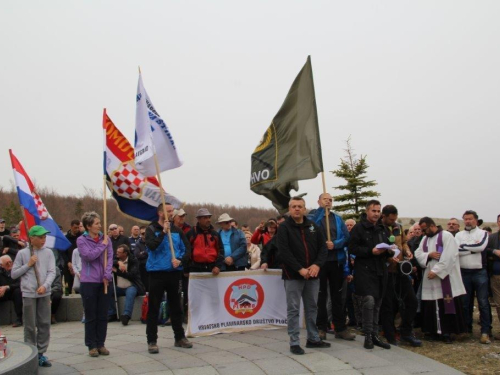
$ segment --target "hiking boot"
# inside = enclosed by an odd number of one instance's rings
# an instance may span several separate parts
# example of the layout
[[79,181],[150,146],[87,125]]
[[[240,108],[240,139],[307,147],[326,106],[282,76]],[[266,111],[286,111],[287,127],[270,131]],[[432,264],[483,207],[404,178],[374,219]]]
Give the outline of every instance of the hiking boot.
[[148,343],[148,351],[150,354],[154,354],[159,353],[159,349],[156,342],[150,342],[152,343]]
[[320,340],[326,340],[327,336],[327,333],[326,332],[322,330],[318,330],[318,333]]
[[339,339],[350,340],[355,340],[356,335],[350,332],[347,329],[340,332],[336,332],[335,334],[335,338]]
[[422,346],[422,344],[421,340],[417,339],[414,334],[412,334],[408,336],[401,336],[400,339],[405,342],[410,344],[413,347],[418,347]]
[[105,355],[106,356],[110,354],[109,350],[107,350],[104,346],[102,347],[101,347],[97,349],[99,354],[101,355]]
[[47,357],[41,354],[39,354],[39,366],[42,367],[51,367],[52,365],[50,361],[49,361]]
[[97,357],[99,356],[99,352],[97,348],[94,348],[89,350],[89,356],[92,357]]
[[124,324],[124,326],[128,325],[129,321],[130,321],[130,317],[127,315],[122,315],[120,319],[123,326]]
[[192,348],[193,346],[193,344],[186,339],[188,338],[183,338],[179,340],[176,340],[174,344],[175,347],[188,348]]
[[315,342],[308,340],[307,340],[306,344],[306,348],[327,348],[331,347],[331,344],[322,340]]
[[490,344],[491,342],[489,338],[489,335],[487,333],[483,333],[481,334],[480,343],[483,344]]
[[374,346],[371,334],[365,334],[364,348],[367,349],[373,349],[374,347]]
[[293,345],[291,346],[290,347],[290,352],[293,354],[297,355],[301,355],[305,354],[305,351],[298,345]]
[[381,340],[378,336],[378,335],[372,333],[372,337],[373,345],[378,346],[384,349],[390,349],[391,345],[382,341]]

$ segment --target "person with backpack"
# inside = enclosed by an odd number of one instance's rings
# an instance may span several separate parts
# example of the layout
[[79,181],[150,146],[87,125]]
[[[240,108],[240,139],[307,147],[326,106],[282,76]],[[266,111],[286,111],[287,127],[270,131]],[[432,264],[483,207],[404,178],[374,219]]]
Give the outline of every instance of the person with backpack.
[[[169,222],[173,215],[173,206],[166,202],[165,209],[161,203],[157,208],[158,220],[153,222],[147,227],[145,239],[148,255],[146,269],[149,275],[149,306],[147,316],[147,324],[146,333],[149,353],[153,354],[160,353],[157,343],[158,333],[158,316],[163,294],[167,292],[167,298],[175,341],[175,347],[192,348],[193,344],[186,339],[182,323],[182,312],[179,291],[179,287],[183,272],[183,265],[181,260],[189,249],[190,245],[182,231]],[[170,239],[176,256],[172,258]],[[166,212],[169,217],[164,217]]]
[[224,263],[224,248],[219,235],[211,224],[211,218],[212,214],[205,207],[198,210],[196,215],[197,223],[186,235],[191,247],[186,253],[184,259],[184,263],[188,265],[188,272],[211,272],[215,277],[219,274]]

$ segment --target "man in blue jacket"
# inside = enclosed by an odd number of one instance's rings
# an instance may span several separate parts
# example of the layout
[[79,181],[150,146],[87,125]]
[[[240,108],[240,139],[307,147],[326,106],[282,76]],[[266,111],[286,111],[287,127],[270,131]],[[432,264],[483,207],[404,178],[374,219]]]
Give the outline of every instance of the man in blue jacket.
[[248,260],[246,238],[243,232],[230,224],[234,220],[226,212],[219,217],[217,222],[221,228],[219,231],[219,235],[224,248],[224,261],[222,271],[233,271],[244,270],[248,265]]
[[[193,344],[186,339],[182,323],[182,312],[179,294],[179,287],[183,272],[183,268],[181,260],[190,245],[182,231],[170,223],[169,219],[173,218],[173,206],[166,202],[165,209],[169,218],[165,219],[163,204],[158,205],[158,221],[154,221],[147,227],[145,239],[148,255],[146,269],[149,275],[149,302],[146,333],[149,353],[160,353],[157,345],[158,331],[158,318],[159,308],[164,292],[166,292],[176,347],[191,348]],[[176,258],[172,258],[168,233],[169,229]]]
[[328,215],[330,236],[330,241],[326,241],[328,252],[327,259],[324,266],[321,269],[319,277],[320,281],[320,289],[318,299],[318,310],[317,323],[319,335],[322,340],[326,339],[326,334],[328,326],[327,302],[328,284],[330,289],[330,295],[332,307],[332,318],[335,329],[335,337],[340,339],[351,340],[355,340],[355,335],[348,331],[346,327],[346,315],[344,307],[342,303],[342,290],[344,278],[344,269],[347,260],[344,248],[349,239],[349,233],[345,224],[341,217],[330,211],[332,207],[333,198],[329,193],[324,193],[319,196],[318,202],[319,208],[309,212],[308,218],[319,226],[326,240],[327,239],[326,214],[327,209],[329,214]]

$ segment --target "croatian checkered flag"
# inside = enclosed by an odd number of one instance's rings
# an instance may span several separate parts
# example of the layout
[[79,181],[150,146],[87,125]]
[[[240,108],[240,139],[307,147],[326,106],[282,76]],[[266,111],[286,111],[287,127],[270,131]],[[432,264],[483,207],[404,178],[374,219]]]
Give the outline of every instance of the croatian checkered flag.
[[157,172],[154,159],[154,154],[156,153],[159,165],[159,172],[161,172],[180,167],[183,163],[178,153],[171,131],[155,109],[143,85],[142,76],[139,74],[139,79],[136,100],[136,118],[135,149],[135,165],[138,171],[147,176],[156,176]]
[[[159,183],[155,177],[147,177],[137,170],[134,163],[134,150],[132,146],[126,138],[114,124],[104,110],[103,119],[103,128],[105,129],[104,156],[104,172],[106,176],[108,187],[117,203],[120,211],[126,215],[145,222],[149,222],[157,219],[157,206],[161,203],[161,199]],[[181,201],[172,195],[165,193],[165,201],[170,203],[176,208],[180,208],[182,205]]]

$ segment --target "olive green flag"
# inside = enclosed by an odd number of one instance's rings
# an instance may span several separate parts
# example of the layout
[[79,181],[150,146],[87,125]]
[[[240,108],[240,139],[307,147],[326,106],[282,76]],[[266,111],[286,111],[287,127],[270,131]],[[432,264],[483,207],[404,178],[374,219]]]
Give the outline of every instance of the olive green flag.
[[251,157],[251,176],[250,187],[252,191],[269,199],[282,214],[288,210],[291,189],[298,190],[298,181],[315,178],[323,169],[321,146],[311,61],[309,55],[307,61],[293,83],[284,102]]

